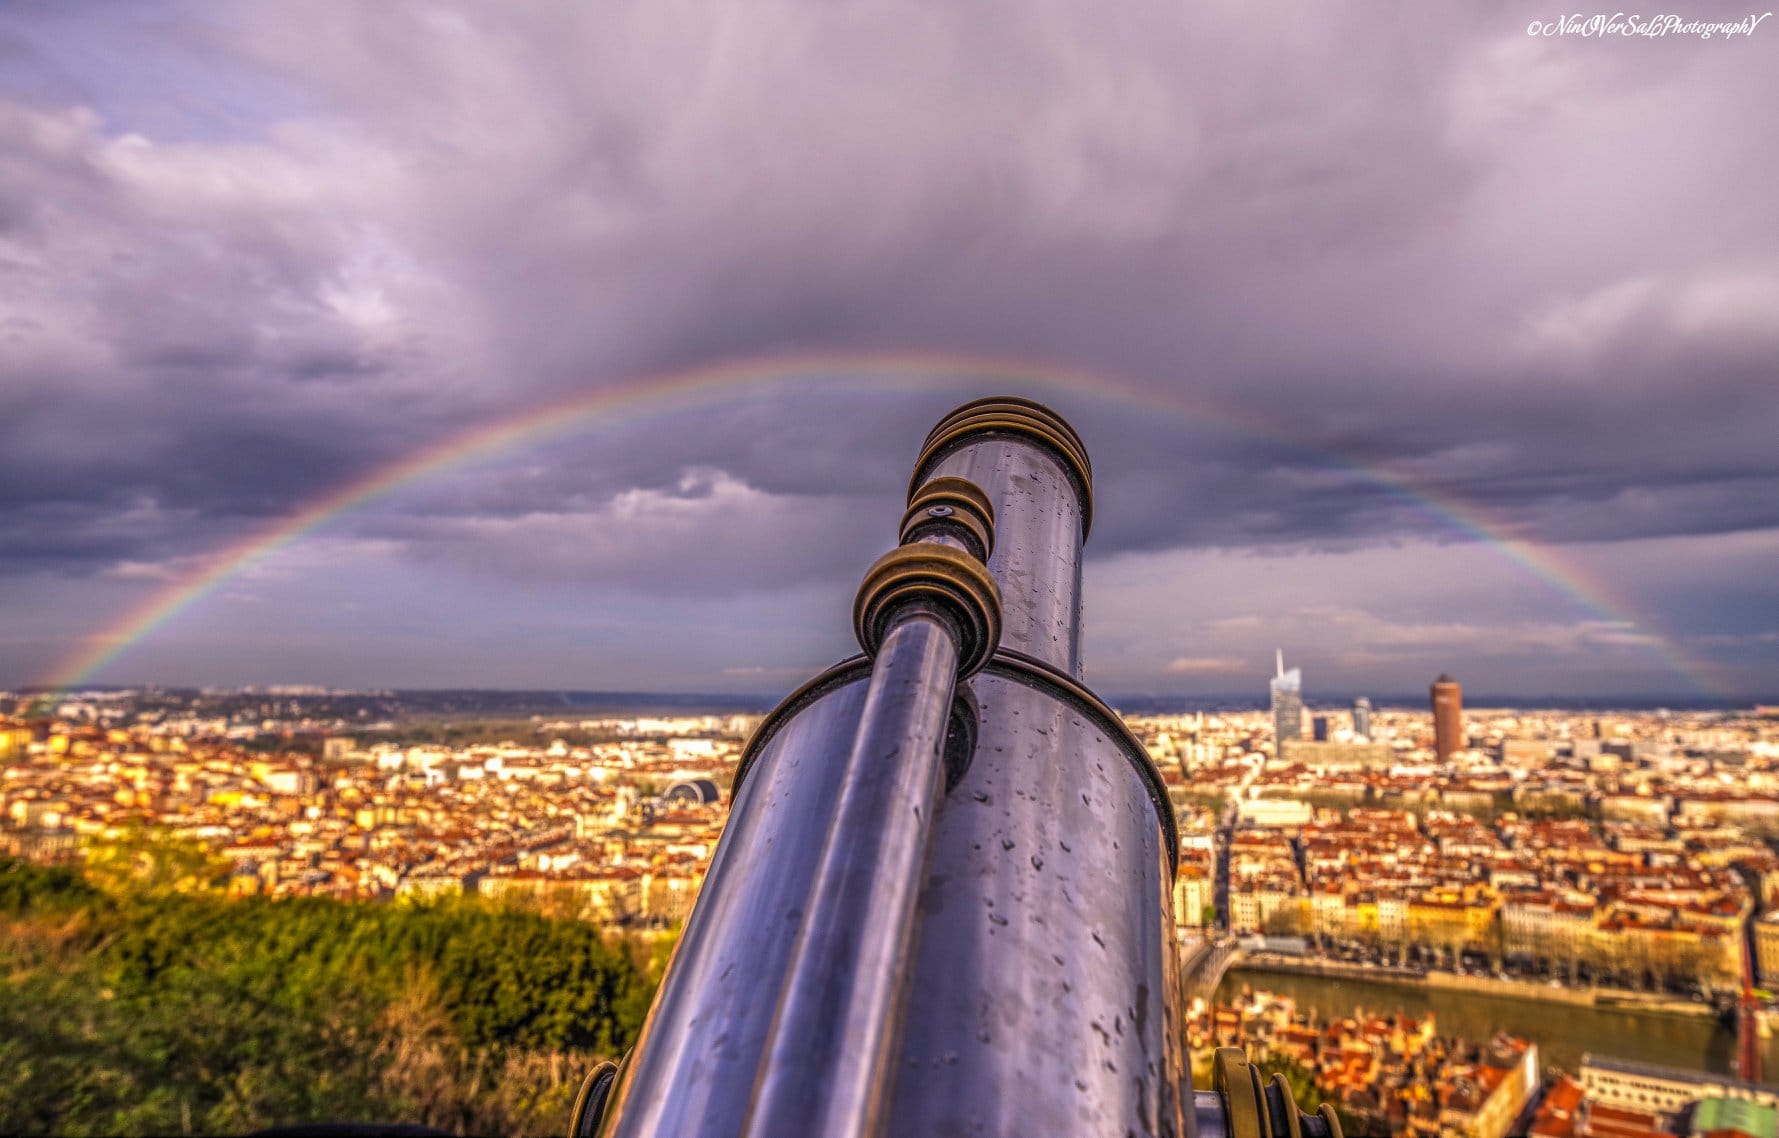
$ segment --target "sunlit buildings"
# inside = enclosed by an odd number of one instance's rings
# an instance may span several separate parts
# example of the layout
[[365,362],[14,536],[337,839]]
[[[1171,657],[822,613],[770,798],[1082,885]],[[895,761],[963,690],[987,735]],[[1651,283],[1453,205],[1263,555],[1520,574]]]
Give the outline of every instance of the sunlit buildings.
[[1775,910],[1754,923],[1751,929],[1754,939],[1758,980],[1764,986],[1770,988],[1779,987],[1779,910]]
[[1746,1082],[1730,1077],[1649,1064],[1630,1062],[1588,1054],[1583,1059],[1580,1080],[1590,1104],[1651,1114],[1672,1114],[1701,1099],[1714,1098],[1751,1103],[1768,1107],[1779,1104],[1779,1088]]

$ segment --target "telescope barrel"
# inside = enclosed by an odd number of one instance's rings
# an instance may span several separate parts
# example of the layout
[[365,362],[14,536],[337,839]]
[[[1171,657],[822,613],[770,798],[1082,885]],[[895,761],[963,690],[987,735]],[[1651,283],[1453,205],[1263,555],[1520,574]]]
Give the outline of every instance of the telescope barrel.
[[759,1138],[789,1134],[860,1134],[871,1133],[893,1058],[896,1022],[914,930],[912,917],[927,851],[930,824],[943,783],[942,751],[954,690],[958,652],[953,634],[938,617],[922,614],[900,623],[887,637],[872,670],[859,728],[801,936],[794,951],[745,1132]]
[[1048,409],[1026,400],[986,399],[963,405],[941,421],[927,437],[911,478],[910,497],[928,480],[955,476],[987,490],[994,507],[996,547],[989,565],[1002,589],[1005,624],[1000,645],[1081,679],[1081,552],[1091,521],[1091,470],[1086,451],[1074,429]]
[[[920,450],[896,547],[867,572],[853,612],[864,655],[838,664],[795,691],[755,731],[737,771],[729,823],[637,1044],[616,1075],[584,1094],[575,1134],[652,1138],[910,1135],[1194,1135],[1200,1120],[1263,1118],[1260,1084],[1194,1099],[1182,1045],[1171,890],[1178,841],[1165,788],[1146,751],[1080,677],[1080,558],[1091,515],[1091,468],[1078,436],[1058,415],[1025,399],[968,402],[941,420]],[[1290,1138],[1322,1130],[1288,1127],[1295,1110],[1267,1115]]]
[[998,640],[1000,594],[981,561],[992,543],[992,507],[974,486],[946,479],[938,492],[915,496],[904,522],[905,545],[872,567],[855,607],[855,627],[874,658],[863,707],[803,926],[793,952],[744,1133],[759,1138],[789,1134],[867,1134],[875,1132],[888,1085],[916,924],[914,916],[933,820],[943,788],[944,748],[960,668],[978,670]]

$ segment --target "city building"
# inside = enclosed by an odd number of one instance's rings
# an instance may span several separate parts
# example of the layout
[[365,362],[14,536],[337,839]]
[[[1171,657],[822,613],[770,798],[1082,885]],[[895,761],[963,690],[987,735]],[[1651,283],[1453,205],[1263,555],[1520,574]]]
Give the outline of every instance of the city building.
[[1174,885],[1173,896],[1176,925],[1183,929],[1204,926],[1207,907],[1214,915],[1215,890],[1211,874],[1215,864],[1209,859],[1198,859],[1183,857]]
[[1502,1034],[1490,1042],[1471,1063],[1449,1064],[1437,1086],[1441,1108],[1439,1119],[1441,1131],[1465,1135],[1469,1138],[1507,1138],[1517,1117],[1540,1086],[1540,1069],[1536,1043]]
[[1767,1107],[1779,1105],[1779,1087],[1746,1082],[1726,1076],[1605,1058],[1589,1054],[1584,1056],[1581,1071],[1581,1081],[1589,1103],[1649,1113],[1673,1114],[1691,1103],[1707,1098],[1719,1098],[1748,1102]]
[[1530,1138],[1575,1138],[1584,1102],[1584,1093],[1580,1084],[1565,1074],[1560,1076],[1543,1095],[1528,1131]]
[[1359,697],[1354,704],[1352,714],[1352,731],[1358,741],[1370,742],[1372,728],[1371,723],[1372,708],[1371,701],[1365,697]]
[[1238,802],[1238,816],[1242,822],[1256,827],[1271,828],[1296,828],[1307,824],[1313,816],[1312,808],[1307,802],[1288,798],[1244,798]]
[[1280,756],[1294,763],[1302,764],[1314,770],[1330,771],[1369,768],[1388,768],[1396,759],[1395,753],[1389,745],[1369,743],[1319,742],[1314,740],[1296,740],[1281,748]]
[[1754,938],[1759,981],[1764,987],[1773,988],[1779,985],[1779,909],[1766,914],[1751,924]]
[[1431,687],[1431,701],[1434,724],[1435,754],[1440,761],[1448,760],[1454,753],[1465,748],[1467,741],[1464,730],[1460,685],[1447,674],[1442,673]]
[[1297,668],[1286,670],[1283,665],[1282,650],[1277,653],[1276,676],[1270,681],[1271,706],[1275,745],[1302,738],[1302,725],[1303,709],[1301,693],[1301,670]]

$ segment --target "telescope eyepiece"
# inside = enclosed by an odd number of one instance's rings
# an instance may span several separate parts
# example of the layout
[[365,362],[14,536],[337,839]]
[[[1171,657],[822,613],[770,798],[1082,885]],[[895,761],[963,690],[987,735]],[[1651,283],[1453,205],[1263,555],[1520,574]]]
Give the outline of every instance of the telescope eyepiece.
[[981,560],[963,551],[926,540],[899,546],[880,558],[867,572],[855,600],[853,615],[855,635],[864,651],[874,658],[893,622],[913,605],[937,608],[950,619],[958,638],[958,679],[970,677],[986,665],[999,644],[1002,618],[1000,590]]
[[938,477],[921,485],[912,494],[899,529],[899,542],[906,544],[942,534],[957,538],[977,560],[986,563],[994,547],[994,513],[992,503],[981,489],[966,479],[954,477]]
[[925,477],[934,464],[951,452],[985,436],[1013,436],[1038,444],[1056,456],[1075,483],[1080,498],[1083,540],[1090,528],[1092,504],[1092,470],[1086,448],[1076,430],[1060,416],[1040,403],[1013,395],[979,399],[960,405],[941,420],[928,435],[915,464],[910,484],[910,501],[919,493]]

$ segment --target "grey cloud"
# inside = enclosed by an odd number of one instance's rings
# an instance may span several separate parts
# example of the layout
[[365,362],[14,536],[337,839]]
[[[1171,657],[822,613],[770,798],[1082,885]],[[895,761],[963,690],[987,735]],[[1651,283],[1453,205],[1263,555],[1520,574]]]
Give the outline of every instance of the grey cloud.
[[862,573],[871,555],[890,543],[872,534],[887,527],[848,498],[772,495],[713,468],[691,468],[667,488],[631,489],[595,506],[513,514],[399,519],[387,531],[407,542],[415,555],[491,573],[503,578],[593,584],[631,582],[652,592],[719,598],[767,588],[784,588]]
[[[1255,429],[1235,433],[1041,389],[1080,425],[1099,463],[1098,553],[1198,547],[1336,550],[1465,535],[1355,467],[1375,466],[1532,539],[1555,542],[1755,531],[1778,525],[1778,246],[1769,200],[1779,101],[1761,43],[1539,41],[1523,34],[1534,3],[1395,12],[1337,0],[1305,10],[1141,2],[1109,13],[1064,3],[935,8],[774,0],[734,12],[681,3],[605,6],[361,3],[314,13],[277,3],[96,22],[27,5],[1,17],[0,138],[0,570],[81,573],[198,555],[438,440],[624,377],[776,350],[911,347],[1004,352],[1066,363],[1225,407]],[[679,594],[774,585],[773,547],[820,546],[795,572],[835,583],[885,538],[915,441],[955,393],[872,393],[837,379],[832,392],[759,396],[614,428],[433,480],[353,523],[429,563],[457,560],[497,579],[589,576]],[[637,529],[622,551],[588,539],[636,494],[665,496],[689,466],[719,470],[749,491],[745,528]],[[734,543],[729,565],[687,551],[717,538]]]

